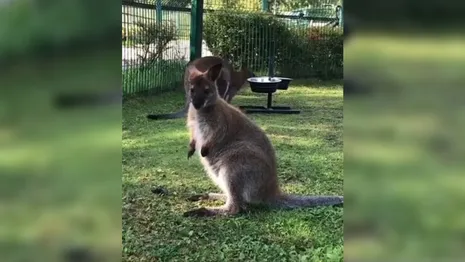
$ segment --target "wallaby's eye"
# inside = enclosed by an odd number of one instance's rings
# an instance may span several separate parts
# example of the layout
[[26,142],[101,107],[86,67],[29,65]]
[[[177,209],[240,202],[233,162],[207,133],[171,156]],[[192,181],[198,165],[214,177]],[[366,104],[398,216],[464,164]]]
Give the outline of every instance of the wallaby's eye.
[[192,88],[194,87],[190,88],[190,92],[193,93],[194,93],[194,88]]
[[209,94],[211,90],[209,89],[205,89],[204,92],[205,94]]

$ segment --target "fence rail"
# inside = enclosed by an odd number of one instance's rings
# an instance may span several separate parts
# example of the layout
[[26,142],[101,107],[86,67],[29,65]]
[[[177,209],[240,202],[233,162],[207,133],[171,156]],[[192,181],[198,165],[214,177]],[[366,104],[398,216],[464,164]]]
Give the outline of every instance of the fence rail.
[[[123,93],[128,94],[143,92],[156,93],[181,88],[184,68],[191,58],[191,49],[201,49],[202,56],[217,55],[230,60],[237,67],[244,64],[258,75],[273,74],[296,78],[342,78],[342,39],[341,20],[336,9],[326,8],[323,13],[314,8],[271,12],[269,7],[263,6],[261,0],[216,1],[206,1],[200,14],[204,25],[197,32],[198,27],[192,27],[192,11],[189,5],[184,6],[172,5],[173,1],[158,1],[154,0],[149,5],[148,1],[123,1],[122,10]],[[191,33],[202,32],[199,38]]]

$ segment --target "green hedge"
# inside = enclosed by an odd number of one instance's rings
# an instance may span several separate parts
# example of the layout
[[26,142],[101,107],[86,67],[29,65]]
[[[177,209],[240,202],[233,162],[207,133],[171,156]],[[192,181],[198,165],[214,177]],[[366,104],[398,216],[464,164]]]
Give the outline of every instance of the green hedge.
[[230,59],[237,66],[244,63],[252,70],[261,74],[266,74],[270,55],[274,54],[277,75],[298,78],[315,77],[325,79],[339,79],[343,77],[343,39],[342,30],[328,27],[320,28],[311,28],[299,25],[292,21],[261,13],[241,14],[223,11],[209,12],[204,21],[204,38],[209,49],[215,55]]
[[282,62],[278,66],[278,72],[283,75],[297,78],[310,77],[315,77],[323,79],[343,79],[343,33],[341,29],[325,28],[311,28],[309,29],[292,29],[292,36],[288,43],[289,48],[283,56]]
[[[204,38],[208,47],[212,54],[229,59],[238,66],[242,63],[246,64],[253,70],[261,70],[267,66],[268,60],[272,50],[273,39],[288,39],[291,33],[287,29],[285,23],[269,15],[249,14],[238,14],[222,11],[215,11],[207,14],[204,20]],[[283,41],[276,41],[276,54],[280,53],[286,46]]]

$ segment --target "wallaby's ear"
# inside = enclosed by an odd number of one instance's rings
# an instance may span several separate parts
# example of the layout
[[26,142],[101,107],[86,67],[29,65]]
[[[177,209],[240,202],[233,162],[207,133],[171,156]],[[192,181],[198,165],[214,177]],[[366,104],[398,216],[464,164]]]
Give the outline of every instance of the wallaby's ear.
[[220,63],[215,65],[211,67],[210,67],[206,73],[207,78],[212,81],[215,81],[219,76],[222,69],[222,63]]
[[188,80],[191,81],[197,77],[201,75],[202,75],[202,71],[201,73],[197,68],[193,68],[189,70]]

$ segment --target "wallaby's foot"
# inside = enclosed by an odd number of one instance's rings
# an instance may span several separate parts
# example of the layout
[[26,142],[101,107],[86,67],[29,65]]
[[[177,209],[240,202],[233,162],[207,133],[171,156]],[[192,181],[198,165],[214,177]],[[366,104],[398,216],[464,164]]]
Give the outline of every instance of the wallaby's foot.
[[193,195],[187,198],[188,201],[192,201],[209,200],[219,200],[226,201],[226,196],[225,194],[217,193],[208,193],[204,194],[199,194]]
[[210,198],[209,197],[208,194],[196,194],[198,195],[193,195],[187,198],[188,201],[192,201],[193,202],[202,200],[206,200]]
[[194,209],[183,213],[183,216],[186,217],[206,217],[213,216],[216,214],[212,212],[208,209],[203,207],[202,208]]
[[228,206],[224,206],[215,208],[204,208],[204,207],[188,211],[183,214],[184,217],[203,217],[222,216],[233,216],[239,214],[241,210],[239,206],[235,206],[230,205]]
[[201,149],[201,155],[202,157],[206,157],[207,156],[209,152],[209,148],[205,146],[204,145]]

